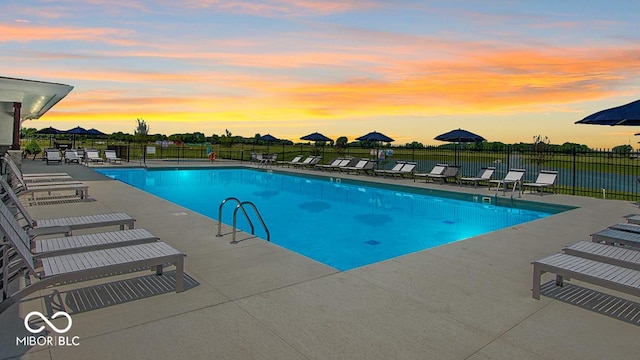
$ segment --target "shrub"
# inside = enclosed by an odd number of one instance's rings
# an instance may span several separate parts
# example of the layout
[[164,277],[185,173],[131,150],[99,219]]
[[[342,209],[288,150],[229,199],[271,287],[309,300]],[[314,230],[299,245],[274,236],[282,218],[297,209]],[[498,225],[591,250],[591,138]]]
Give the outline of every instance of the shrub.
[[36,141],[35,139],[27,143],[24,149],[24,153],[25,157],[31,155],[33,155],[33,159],[35,160],[35,158],[42,150],[40,146]]

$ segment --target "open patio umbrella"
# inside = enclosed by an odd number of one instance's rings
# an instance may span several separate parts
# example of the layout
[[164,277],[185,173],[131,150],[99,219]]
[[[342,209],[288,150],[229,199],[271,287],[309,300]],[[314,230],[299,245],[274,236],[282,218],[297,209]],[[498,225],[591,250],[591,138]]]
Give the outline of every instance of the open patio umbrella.
[[302,140],[318,142],[322,142],[323,144],[323,159],[324,157],[324,150],[325,142],[330,141],[334,141],[330,138],[329,138],[322,134],[317,132],[314,132],[314,133],[306,135],[300,138]]
[[72,147],[75,148],[75,143],[76,135],[87,135],[89,134],[87,130],[79,126],[78,126],[74,128],[66,131],[63,133],[67,134],[71,134],[73,137],[73,142]]
[[56,129],[52,127],[48,127],[46,128],[41,129],[35,132],[38,134],[49,134],[50,136],[50,148],[52,145],[52,140],[55,136],[54,135],[65,133],[63,131]]
[[[357,138],[354,140],[361,141],[365,141],[374,142],[377,144],[380,142],[392,142],[395,140],[381,133],[374,131]],[[376,151],[376,169],[378,168],[379,150],[379,146],[377,146]]]
[[106,136],[108,135],[94,128],[92,128],[87,130],[87,135],[93,136],[92,137],[92,145],[93,147],[95,137],[98,136]]
[[582,124],[605,125],[615,126],[619,125],[628,126],[640,126],[640,100],[636,100],[636,101],[616,107],[603,110],[590,115],[581,120],[574,123],[576,124]]
[[462,143],[473,143],[477,142],[486,141],[486,139],[481,136],[465,130],[459,128],[437,136],[433,139],[440,141],[456,143],[455,153],[454,158],[455,165],[457,165],[458,158],[459,144]]
[[317,132],[314,132],[314,133],[304,136],[300,138],[301,140],[312,141],[320,142],[333,141],[331,138],[329,138],[322,134]]
[[94,128],[90,128],[92,129],[87,130],[87,135],[98,136],[106,136],[108,135]]
[[382,142],[392,142],[395,140],[381,133],[374,131],[367,134],[357,138],[354,140],[361,141]]
[[267,153],[269,153],[269,145],[272,141],[273,142],[279,141],[279,139],[269,134],[267,134],[259,137],[258,140],[264,141],[267,142]]

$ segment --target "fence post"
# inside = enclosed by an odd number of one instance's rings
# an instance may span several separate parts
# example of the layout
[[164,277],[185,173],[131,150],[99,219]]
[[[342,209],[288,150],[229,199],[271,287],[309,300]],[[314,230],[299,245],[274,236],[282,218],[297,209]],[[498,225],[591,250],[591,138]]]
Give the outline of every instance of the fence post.
[[575,195],[576,191],[576,150],[574,147],[572,150],[573,159],[572,170],[572,195]]

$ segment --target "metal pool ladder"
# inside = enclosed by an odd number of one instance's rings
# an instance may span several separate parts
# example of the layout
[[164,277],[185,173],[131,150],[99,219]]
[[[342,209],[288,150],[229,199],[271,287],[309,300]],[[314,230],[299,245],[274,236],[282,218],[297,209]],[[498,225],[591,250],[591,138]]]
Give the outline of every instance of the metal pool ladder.
[[251,206],[256,214],[262,225],[266,233],[267,237],[267,241],[270,241],[270,233],[261,215],[256,206],[252,202],[246,201],[242,202],[237,198],[233,197],[229,197],[221,202],[219,206],[218,217],[218,232],[217,237],[221,237],[222,213],[223,206],[229,201],[235,201],[237,204],[233,214],[233,226],[232,239],[231,243],[237,243],[236,238],[237,229],[236,224],[238,210],[242,210],[242,211],[250,226],[252,235],[255,235],[255,231],[254,226],[245,209],[244,206],[247,205]]

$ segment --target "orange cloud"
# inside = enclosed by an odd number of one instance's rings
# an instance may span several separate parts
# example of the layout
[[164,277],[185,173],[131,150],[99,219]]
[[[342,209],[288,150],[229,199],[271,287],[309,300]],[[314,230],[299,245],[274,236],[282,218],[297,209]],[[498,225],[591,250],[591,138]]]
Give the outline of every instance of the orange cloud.
[[132,33],[127,30],[111,28],[97,28],[63,27],[37,26],[20,22],[15,24],[7,25],[0,24],[0,42],[22,42],[24,43],[36,41],[69,41],[102,42],[116,45],[129,46],[136,43],[127,38]]

